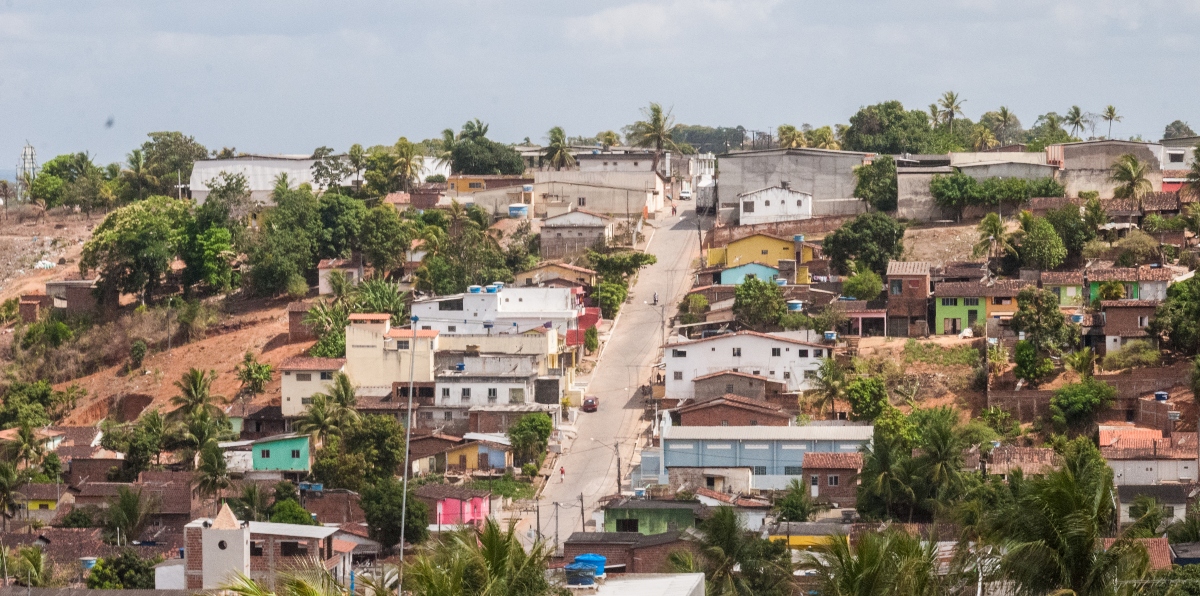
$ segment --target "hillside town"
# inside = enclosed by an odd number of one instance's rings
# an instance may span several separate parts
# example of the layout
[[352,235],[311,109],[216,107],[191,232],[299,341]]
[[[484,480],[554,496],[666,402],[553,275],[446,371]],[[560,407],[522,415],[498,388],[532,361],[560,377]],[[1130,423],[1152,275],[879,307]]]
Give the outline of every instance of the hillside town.
[[946,90],[925,111],[890,100],[848,109],[845,123],[779,125],[768,131],[686,124],[670,104],[646,102],[633,120],[589,136],[557,126],[508,143],[479,117],[420,141],[415,131],[386,144],[282,148],[286,153],[249,153],[177,130],[149,132],[119,160],[106,164],[85,147],[51,156],[26,141],[11,180],[0,179],[0,596],[382,595],[865,596],[1200,594],[1200,134],[1176,119],[1154,141],[1127,134],[1115,105],[1044,112],[1024,124],[1007,106],[964,112],[965,96]]

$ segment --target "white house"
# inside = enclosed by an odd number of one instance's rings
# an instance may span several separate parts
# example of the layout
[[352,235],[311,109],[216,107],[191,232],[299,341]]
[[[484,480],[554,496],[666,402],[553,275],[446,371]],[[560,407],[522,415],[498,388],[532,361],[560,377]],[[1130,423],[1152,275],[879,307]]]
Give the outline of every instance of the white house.
[[[370,386],[389,386],[398,381],[431,382],[434,375],[434,354],[439,348],[437,330],[416,330],[416,344],[412,344],[415,332],[410,329],[391,328],[389,314],[356,313],[351,315],[346,331],[346,372],[357,387]],[[410,362],[415,357],[416,363]]]
[[494,284],[486,287],[472,286],[467,293],[429,298],[414,302],[410,308],[418,320],[419,329],[439,331],[442,335],[471,334],[520,333],[535,327],[548,325],[564,336],[568,330],[577,328],[578,317],[583,313],[580,288],[528,287],[506,287]]
[[330,274],[334,271],[341,271],[350,285],[355,286],[364,279],[364,269],[361,259],[323,259],[318,264],[318,289],[320,295],[328,295],[333,293],[333,288],[330,279]]
[[302,415],[314,394],[327,392],[332,385],[335,374],[345,370],[346,359],[334,358],[293,357],[283,361],[279,367],[281,374],[281,409],[284,417],[296,417]]
[[527,356],[500,354],[464,354],[454,366],[440,368],[435,377],[435,403],[431,406],[423,406],[417,415],[432,423],[441,422],[446,424],[461,423],[469,417],[468,410],[474,406],[520,404],[533,403],[538,375],[538,358],[532,354]]
[[811,194],[794,190],[785,182],[780,185],[761,189],[741,194],[737,199],[739,221],[740,225],[750,225],[762,223],[809,219],[813,217],[813,198]]
[[797,391],[809,388],[809,380],[815,377],[822,359],[832,356],[831,346],[782,336],[749,331],[741,331],[734,334],[719,335],[703,339],[668,344],[665,358],[666,394],[669,398],[695,398],[693,382],[695,378],[717,372],[729,370],[754,374],[783,382],[789,391]]

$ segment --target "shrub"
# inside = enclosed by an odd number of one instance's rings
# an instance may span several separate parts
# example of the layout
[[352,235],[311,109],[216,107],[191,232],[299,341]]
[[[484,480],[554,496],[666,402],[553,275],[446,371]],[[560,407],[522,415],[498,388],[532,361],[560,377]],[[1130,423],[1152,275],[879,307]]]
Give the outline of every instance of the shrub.
[[846,391],[847,399],[850,403],[851,411],[850,416],[852,420],[864,420],[869,421],[874,420],[890,407],[887,390],[882,380],[875,377],[857,378],[848,385]]
[[866,301],[878,298],[883,289],[882,281],[879,275],[872,271],[868,270],[862,270],[848,279],[843,286],[843,294],[857,299]]
[[597,328],[593,326],[586,330],[584,336],[584,345],[586,352],[593,353],[597,351],[599,347],[598,334]]
[[1036,349],[1032,343],[1023,340],[1016,343],[1014,358],[1016,365],[1014,372],[1015,376],[1035,386],[1042,380],[1049,376],[1053,370],[1053,366],[1050,360],[1039,356]]
[[534,463],[530,462],[523,465],[522,467],[522,471],[528,478],[532,479],[537,475],[539,471],[539,467]]
[[1114,400],[1117,392],[1111,385],[1093,378],[1088,378],[1078,383],[1073,383],[1057,390],[1051,399],[1051,416],[1057,428],[1077,428],[1091,421],[1096,413]]
[[626,299],[628,291],[624,281],[611,281],[607,279],[603,279],[598,285],[594,291],[593,295],[600,307],[604,318],[612,319],[616,317],[622,305]]
[[1130,230],[1129,234],[1117,243],[1117,248],[1120,252],[1116,262],[1117,266],[1132,267],[1152,262],[1158,255],[1159,242],[1149,235],[1139,230]]
[[130,349],[130,358],[131,368],[137,369],[142,367],[143,361],[147,353],[147,346],[145,342],[139,339],[133,343]]
[[1117,351],[1106,354],[1103,360],[1103,367],[1108,370],[1120,370],[1138,367],[1149,367],[1158,366],[1160,359],[1159,351],[1149,342],[1144,340],[1135,340],[1127,343]]
[[62,527],[69,528],[89,528],[95,526],[94,520],[90,510],[77,507],[64,516],[61,523]]
[[289,276],[286,282],[286,292],[289,298],[293,300],[298,300],[306,296],[309,289],[309,285],[302,275],[298,274],[294,274]]

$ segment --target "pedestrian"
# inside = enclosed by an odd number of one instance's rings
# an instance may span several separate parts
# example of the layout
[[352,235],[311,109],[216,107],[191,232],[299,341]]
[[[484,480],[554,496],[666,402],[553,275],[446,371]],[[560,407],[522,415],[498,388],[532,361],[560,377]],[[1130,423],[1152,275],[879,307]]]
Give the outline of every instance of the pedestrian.
[[677,213],[677,206],[674,204],[672,204],[672,214],[674,217]]
[[560,483],[565,483],[565,467],[560,467]]

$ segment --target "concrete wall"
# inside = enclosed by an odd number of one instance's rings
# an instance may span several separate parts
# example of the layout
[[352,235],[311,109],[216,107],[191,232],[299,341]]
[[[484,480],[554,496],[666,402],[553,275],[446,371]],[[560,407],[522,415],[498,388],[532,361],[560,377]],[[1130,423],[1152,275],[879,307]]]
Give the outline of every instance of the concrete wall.
[[1151,181],[1153,191],[1157,192],[1162,190],[1162,173],[1159,158],[1162,146],[1151,144],[1116,141],[1078,143],[1063,145],[1063,169],[1059,171],[1059,180],[1066,188],[1067,196],[1075,197],[1082,191],[1098,191],[1101,198],[1112,198],[1115,185],[1108,180],[1112,164],[1123,154],[1132,153],[1140,160],[1150,165],[1147,177]]
[[752,476],[750,468],[745,467],[729,468],[715,468],[673,467],[668,470],[669,483],[673,491],[693,491],[698,488],[707,488],[707,477],[714,477],[714,482],[713,490],[735,494],[748,494],[752,487]]
[[1197,478],[1197,465],[1194,459],[1146,459],[1142,460],[1108,460],[1108,464],[1114,474],[1114,485],[1133,485],[1137,486],[1152,485],[1157,485],[1165,483],[1195,482]]
[[1013,162],[1029,164],[1047,164],[1047,157],[1045,151],[1033,152],[961,152],[949,154],[951,166],[961,166],[974,163],[998,161]]
[[778,150],[772,151],[734,153],[720,157],[719,203],[732,205],[739,195],[779,185],[783,182],[789,183],[791,189],[812,195],[814,201],[813,216],[856,214],[866,210],[866,203],[853,198],[856,182],[853,172],[854,168],[861,165],[865,154],[853,152],[814,150]]
[[977,180],[981,180],[992,177],[1014,178],[1032,180],[1053,177],[1057,172],[1057,168],[1051,165],[1026,163],[1007,162],[1003,163],[989,163],[974,165],[961,165],[961,171]]
[[[411,337],[386,342],[383,334],[369,328],[352,324],[346,327],[346,372],[355,386],[390,386],[397,381],[408,381],[412,372],[414,382],[432,382],[434,373],[433,358],[437,338],[418,337],[415,345],[410,344],[410,349],[398,349],[399,342],[413,342]],[[411,362],[415,350],[415,367]]]
[[[326,392],[332,386],[334,374],[339,371],[293,370],[284,370],[281,376],[281,406],[283,415],[287,417],[301,416],[305,409],[308,401],[314,394]],[[329,378],[323,379],[323,375]]]
[[[1164,139],[1160,142],[1163,148],[1162,168],[1166,169],[1180,170],[1190,169],[1194,161],[1194,157],[1193,150],[1200,140],[1198,137],[1187,137],[1189,138],[1168,139]],[[1183,157],[1183,161],[1179,162],[1171,162],[1169,156],[1172,153],[1182,153]]]
[[896,214],[898,218],[922,221],[945,219],[951,219],[957,215],[951,211],[945,210],[935,204],[934,199],[929,187],[934,175],[940,174],[945,175],[952,173],[952,168],[899,168],[897,172],[898,200],[898,206]]
[[657,174],[650,172],[612,172],[549,171],[535,173],[535,210],[541,209],[543,203],[548,213],[553,204],[571,205],[602,214],[637,217],[645,209],[654,214],[662,209],[667,186]]

